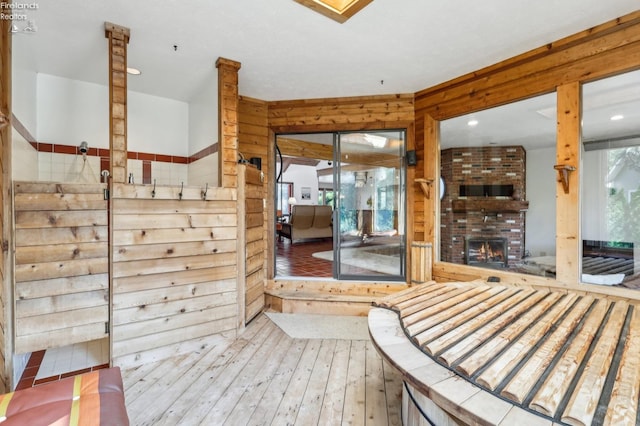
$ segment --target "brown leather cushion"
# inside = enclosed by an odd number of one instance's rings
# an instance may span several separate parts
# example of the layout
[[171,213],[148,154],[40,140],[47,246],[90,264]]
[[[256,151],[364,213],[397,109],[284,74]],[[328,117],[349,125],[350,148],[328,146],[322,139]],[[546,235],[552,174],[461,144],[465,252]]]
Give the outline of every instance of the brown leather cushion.
[[73,417],[78,425],[129,425],[129,421],[125,406],[123,386],[119,367],[99,370],[71,377],[11,393],[0,395],[0,406],[6,406],[6,412],[1,413],[6,419],[1,425],[36,425],[69,424]]

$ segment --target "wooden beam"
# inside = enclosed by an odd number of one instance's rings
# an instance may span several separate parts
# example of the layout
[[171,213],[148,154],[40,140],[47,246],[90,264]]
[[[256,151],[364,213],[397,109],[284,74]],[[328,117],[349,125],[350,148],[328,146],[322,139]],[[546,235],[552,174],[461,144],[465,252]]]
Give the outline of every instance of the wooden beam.
[[285,156],[308,158],[330,161],[333,161],[333,146],[322,144],[298,140],[297,139],[282,137],[278,137],[276,141],[282,155]]
[[127,58],[127,46],[130,36],[130,29],[105,21],[105,35],[109,43],[109,91],[110,153],[110,173],[114,183],[126,183],[127,175]]
[[[579,179],[575,178],[567,181],[560,180],[556,185],[556,269],[557,273],[556,278],[561,284],[580,282],[580,252],[581,248],[580,217]],[[574,176],[578,177],[580,172],[581,114],[581,90],[580,83],[576,82],[559,86],[557,90],[557,131],[556,164],[565,166],[575,171]]]
[[216,67],[218,70],[218,117],[219,141],[220,145],[219,156],[219,186],[229,188],[236,188],[238,184],[238,172],[237,167],[239,142],[238,141],[239,128],[238,113],[239,105],[238,82],[238,74],[241,64],[238,62],[223,58],[219,58],[216,62]]
[[[283,156],[288,156],[302,158],[317,159],[329,161],[333,161],[333,149],[332,145],[328,145],[279,137],[277,140],[279,148]],[[398,166],[398,156],[392,154],[364,152],[350,152],[341,156],[341,162],[346,163],[364,165],[366,169],[374,167],[382,167],[393,168]]]
[[[13,262],[11,249],[13,240],[12,223],[12,208],[10,200],[11,188],[11,152],[11,138],[12,132],[10,122],[12,116],[11,105],[12,63],[11,59],[12,33],[10,32],[11,20],[4,19],[0,21],[0,145],[0,201],[2,206],[0,227],[0,235],[2,239],[0,255],[0,281],[3,285],[0,294],[0,391],[7,392],[12,388],[11,378],[13,374],[13,309],[12,266]],[[2,3],[1,12],[7,15],[11,14],[8,3]]]
[[440,201],[439,195],[440,159],[440,148],[439,144],[440,140],[439,123],[427,114],[424,118],[424,133],[425,137],[424,148],[424,179],[432,181],[431,193],[431,197],[424,197],[424,203],[425,225],[424,240],[431,243],[436,248],[434,255],[439,256],[439,248],[440,244],[436,241],[436,230],[439,226],[439,221],[436,215]]

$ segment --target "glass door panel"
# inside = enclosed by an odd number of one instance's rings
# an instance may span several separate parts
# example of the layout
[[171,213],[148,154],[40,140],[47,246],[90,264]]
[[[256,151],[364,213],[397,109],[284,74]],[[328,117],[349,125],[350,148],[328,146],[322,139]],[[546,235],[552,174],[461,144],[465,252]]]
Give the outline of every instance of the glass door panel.
[[582,189],[581,198],[582,270],[581,279],[583,283],[602,285],[617,285],[633,289],[640,289],[640,71],[634,71],[588,83],[583,86],[582,145]]
[[338,224],[334,228],[336,246],[334,263],[337,279],[359,279],[392,280],[403,279],[405,275],[405,175],[404,170],[405,132],[396,130],[337,134],[335,157],[334,181],[338,183],[336,201],[337,212],[335,219]]

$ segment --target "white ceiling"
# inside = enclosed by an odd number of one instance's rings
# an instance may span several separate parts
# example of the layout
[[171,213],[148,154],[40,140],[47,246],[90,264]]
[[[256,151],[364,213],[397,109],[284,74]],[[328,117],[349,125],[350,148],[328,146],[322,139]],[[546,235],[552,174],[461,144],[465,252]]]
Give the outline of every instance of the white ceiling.
[[204,85],[217,84],[216,58],[223,57],[240,62],[240,94],[266,100],[336,97],[399,93],[413,93],[637,10],[639,0],[541,0],[534,2],[506,0],[472,1],[450,0],[375,0],[342,25],[289,0],[108,0],[43,0],[37,2],[38,9],[24,11],[39,27],[34,34],[19,33],[14,36],[14,50],[30,57],[30,67],[38,72],[79,80],[107,84],[107,43],[103,30],[105,20],[130,28],[129,65],[140,68],[143,74],[127,81],[131,90],[188,102]]

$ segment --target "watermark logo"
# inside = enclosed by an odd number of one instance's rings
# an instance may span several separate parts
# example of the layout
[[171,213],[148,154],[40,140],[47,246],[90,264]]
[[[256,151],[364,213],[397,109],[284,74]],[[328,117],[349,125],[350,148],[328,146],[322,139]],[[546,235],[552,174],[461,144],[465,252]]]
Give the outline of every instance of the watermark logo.
[[34,2],[28,3],[8,2],[0,1],[0,20],[10,20],[13,22],[9,30],[10,32],[15,33],[21,32],[32,33],[37,32],[37,27],[34,20],[28,16],[28,12],[34,11],[39,9],[39,4]]

